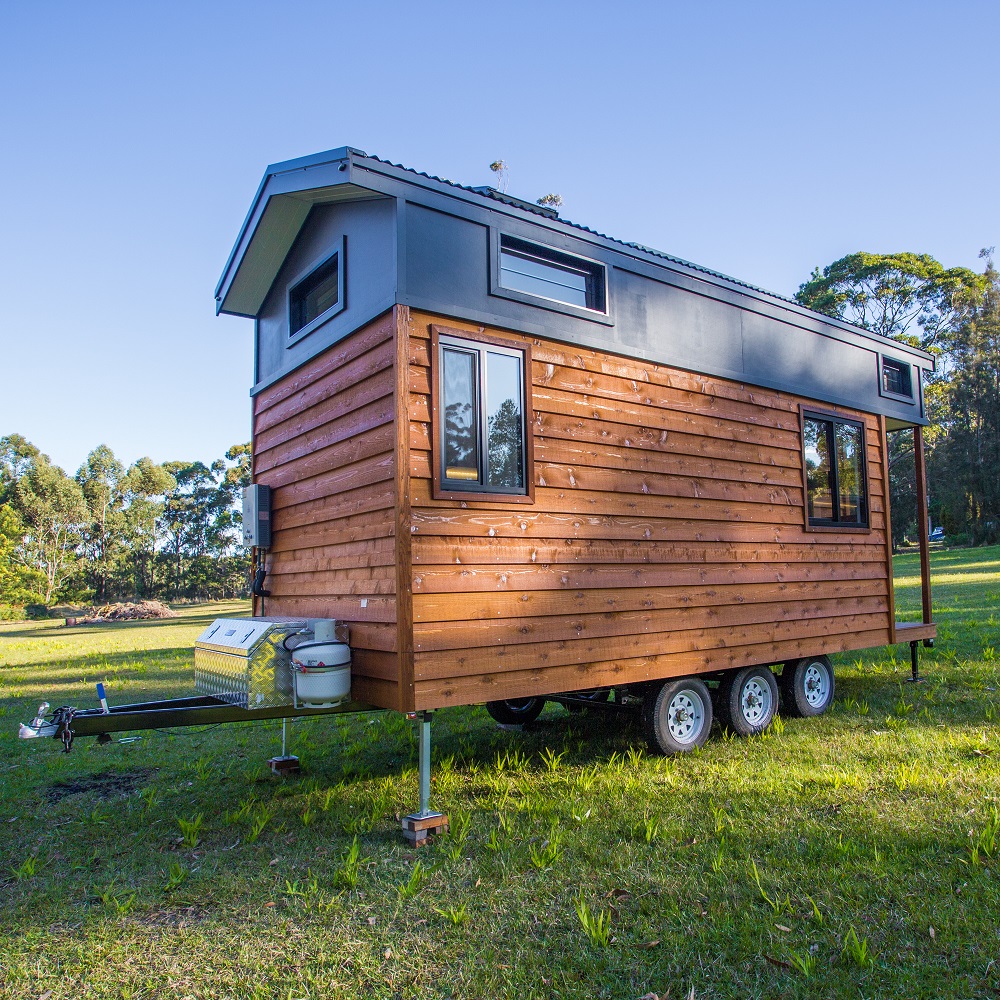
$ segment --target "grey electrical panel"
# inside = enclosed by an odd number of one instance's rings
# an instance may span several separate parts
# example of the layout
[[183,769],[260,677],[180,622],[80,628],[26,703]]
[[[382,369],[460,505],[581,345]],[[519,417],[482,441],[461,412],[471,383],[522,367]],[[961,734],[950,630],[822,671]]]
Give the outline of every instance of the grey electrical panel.
[[244,487],[243,494],[243,542],[245,546],[267,549],[271,544],[271,490],[269,486],[257,484]]

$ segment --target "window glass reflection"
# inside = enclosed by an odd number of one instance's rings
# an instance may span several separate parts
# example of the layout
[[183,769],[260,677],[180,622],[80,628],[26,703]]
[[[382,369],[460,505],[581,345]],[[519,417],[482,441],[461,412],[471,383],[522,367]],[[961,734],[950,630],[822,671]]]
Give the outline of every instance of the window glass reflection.
[[828,422],[809,419],[805,421],[804,437],[807,481],[807,493],[808,515],[810,519],[832,520],[835,516],[831,483],[831,470],[827,430]]
[[859,426],[837,423],[835,427],[839,513],[839,521],[860,524],[864,522],[863,484],[862,471],[863,441],[862,430]]
[[478,355],[469,352],[446,348],[442,353],[444,462],[446,479],[475,481],[479,479],[478,381],[477,369]]
[[487,351],[486,370],[487,423],[487,487],[524,488],[523,462],[523,446],[522,365],[520,357]]

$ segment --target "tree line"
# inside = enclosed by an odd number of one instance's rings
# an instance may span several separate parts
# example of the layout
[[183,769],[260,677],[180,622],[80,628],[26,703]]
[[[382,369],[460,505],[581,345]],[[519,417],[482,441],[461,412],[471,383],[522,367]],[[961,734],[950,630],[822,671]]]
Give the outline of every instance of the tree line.
[[144,457],[126,468],[105,444],[94,449],[72,477],[20,434],[0,437],[0,617],[21,614],[26,606],[65,603],[96,603],[128,599],[217,599],[248,594],[249,552],[242,547],[241,488],[250,481],[250,445],[236,445],[208,466],[199,461],[171,461],[159,465]]
[[[985,267],[981,273],[961,267],[946,268],[930,255],[853,253],[812,274],[795,295],[800,303],[820,312],[852,322],[885,337],[918,346],[935,355],[936,369],[923,386],[929,425],[924,429],[930,518],[943,528],[954,543],[991,544],[1000,540],[1000,276],[993,264],[993,247],[980,252]],[[889,434],[889,478],[894,547],[917,532],[913,432],[902,430]]]

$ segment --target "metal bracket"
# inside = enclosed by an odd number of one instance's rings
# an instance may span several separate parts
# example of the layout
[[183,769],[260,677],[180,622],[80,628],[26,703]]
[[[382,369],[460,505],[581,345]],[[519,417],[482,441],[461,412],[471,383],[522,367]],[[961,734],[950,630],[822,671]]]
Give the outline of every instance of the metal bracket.
[[431,748],[431,724],[432,712],[425,711],[419,713],[419,811],[402,818],[402,826],[404,837],[414,846],[423,846],[430,837],[446,833],[449,827],[448,815],[430,810]]

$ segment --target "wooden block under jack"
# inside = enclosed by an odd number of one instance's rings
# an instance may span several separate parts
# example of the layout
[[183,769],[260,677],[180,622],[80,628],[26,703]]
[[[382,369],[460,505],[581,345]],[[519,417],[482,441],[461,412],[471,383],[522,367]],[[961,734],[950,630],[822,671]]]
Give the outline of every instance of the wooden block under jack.
[[425,815],[413,814],[403,817],[402,822],[403,835],[410,844],[416,847],[423,846],[432,837],[447,834],[449,827],[449,820],[447,814],[435,813],[429,813]]
[[294,755],[287,755],[285,756],[277,756],[269,759],[268,763],[273,773],[279,775],[285,775],[300,772],[299,758]]

